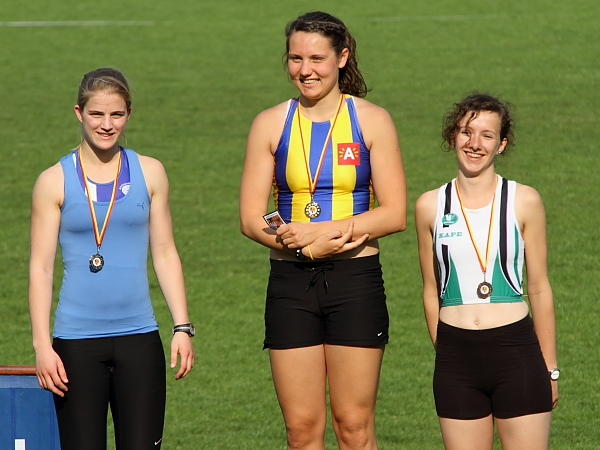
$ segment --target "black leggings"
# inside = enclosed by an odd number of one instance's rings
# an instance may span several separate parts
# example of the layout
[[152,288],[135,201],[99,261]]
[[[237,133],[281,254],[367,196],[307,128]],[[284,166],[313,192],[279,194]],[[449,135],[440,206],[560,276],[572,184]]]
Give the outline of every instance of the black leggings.
[[165,356],[159,332],[117,337],[73,340],[54,338],[53,347],[63,361],[69,382],[65,397],[54,396],[60,435],[61,450],[106,450],[106,431],[109,402],[114,422],[116,450],[156,450],[161,448],[166,394]]

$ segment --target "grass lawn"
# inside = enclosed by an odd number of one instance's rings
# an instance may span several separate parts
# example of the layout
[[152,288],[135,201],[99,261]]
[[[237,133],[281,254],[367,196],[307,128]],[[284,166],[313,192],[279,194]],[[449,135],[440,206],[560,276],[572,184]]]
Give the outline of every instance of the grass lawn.
[[[600,54],[598,47],[600,4],[595,0],[546,1],[426,0],[421,2],[309,0],[305,3],[229,0],[216,2],[149,0],[145,2],[70,0],[55,2],[3,0],[0,17],[0,156],[0,364],[34,364],[27,306],[28,239],[31,188],[38,174],[80,143],[78,126],[72,110],[82,74],[104,65],[119,68],[129,77],[133,88],[133,114],[127,129],[126,146],[161,160],[169,173],[175,235],[185,269],[191,316],[196,325],[197,367],[184,381],[169,380],[164,449],[284,450],[284,427],[272,385],[267,352],[262,351],[264,299],[268,272],[268,251],[239,234],[237,200],[246,136],[255,114],[296,94],[281,66],[285,24],[302,12],[321,8],[342,18],[356,37],[361,67],[372,90],[367,99],[386,108],[394,118],[400,137],[408,183],[409,221],[407,231],[381,240],[383,266],[391,318],[391,341],[386,351],[379,394],[377,424],[380,449],[443,449],[430,388],[434,354],[427,334],[420,301],[421,284],[413,219],[414,200],[422,193],[451,179],[457,170],[452,156],[441,151],[441,118],[446,109],[473,89],[493,92],[516,105],[516,148],[496,169],[504,176],[535,187],[545,200],[548,222],[550,275],[556,301],[559,361],[562,369],[559,406],[554,415],[550,449],[597,449],[600,444],[599,271],[600,240],[594,230],[600,219],[597,192],[600,185],[598,147],[600,139]],[[172,324],[154,275],[150,279],[156,315],[167,349]],[[328,428],[327,449],[336,449],[332,429]],[[60,285],[61,267],[57,263],[56,288]],[[101,25],[71,22],[110,21]],[[45,27],[22,23],[46,21]]]

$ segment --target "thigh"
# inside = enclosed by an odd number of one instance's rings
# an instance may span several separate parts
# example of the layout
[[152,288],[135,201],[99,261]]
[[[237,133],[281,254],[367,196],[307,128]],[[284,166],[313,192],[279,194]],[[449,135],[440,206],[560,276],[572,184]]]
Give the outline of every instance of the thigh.
[[551,412],[534,414],[506,419],[496,419],[496,424],[499,436],[502,444],[503,450],[519,450],[523,449],[534,450],[548,450],[551,420]]
[[106,450],[106,433],[109,393],[110,363],[110,343],[107,338],[74,340],[54,339],[53,347],[62,360],[69,380],[67,384],[69,390],[64,397],[54,396],[62,450]]
[[375,407],[380,376],[380,372],[384,350],[383,346],[377,347],[354,347],[331,345],[325,345],[325,354],[331,407],[334,420],[338,422],[350,421],[363,424],[374,425]]
[[278,350],[270,349],[269,351],[272,373],[277,397],[288,428],[305,427],[318,427],[324,432],[326,420],[326,374],[324,349],[322,345],[308,347]]
[[[492,415],[483,418],[471,420],[462,420],[439,417],[440,424],[445,450],[492,450],[493,446],[493,440],[494,424]],[[529,447],[523,447],[519,450],[522,450]]]
[[124,450],[155,450],[161,447],[164,419],[166,388],[166,373],[164,352],[159,334],[156,330],[155,332],[114,338],[115,356],[111,384],[111,409],[115,426],[116,449]]

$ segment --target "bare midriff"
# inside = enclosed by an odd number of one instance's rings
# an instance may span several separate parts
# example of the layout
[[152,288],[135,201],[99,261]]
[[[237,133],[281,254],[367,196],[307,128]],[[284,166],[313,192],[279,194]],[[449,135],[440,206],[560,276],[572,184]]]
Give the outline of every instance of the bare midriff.
[[488,329],[502,326],[519,321],[525,317],[529,312],[528,304],[524,301],[518,301],[520,302],[494,303],[459,305],[446,306],[441,308],[439,317],[440,321],[452,326],[465,329]]

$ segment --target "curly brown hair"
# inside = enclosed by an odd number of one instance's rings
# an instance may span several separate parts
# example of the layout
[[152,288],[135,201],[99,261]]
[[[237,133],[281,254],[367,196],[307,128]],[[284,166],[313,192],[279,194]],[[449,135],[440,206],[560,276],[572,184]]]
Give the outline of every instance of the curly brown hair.
[[507,102],[503,102],[498,98],[486,93],[473,92],[460,102],[454,104],[453,108],[444,115],[442,136],[444,140],[441,147],[447,152],[453,149],[456,136],[460,128],[460,123],[465,116],[469,115],[468,123],[479,115],[480,112],[484,111],[497,113],[500,118],[500,141],[506,140],[507,143],[502,154],[505,154],[508,149],[514,145],[514,121],[511,115],[512,105]]
[[286,53],[283,55],[284,65],[288,55],[289,49],[289,41],[292,34],[296,32],[317,33],[329,39],[332,48],[338,57],[346,47],[349,52],[347,61],[345,66],[339,70],[339,87],[342,93],[352,95],[358,97],[365,97],[369,91],[363,76],[358,67],[358,62],[356,52],[356,42],[343,22],[339,19],[327,13],[319,11],[305,13],[287,24],[285,29],[286,43]]

